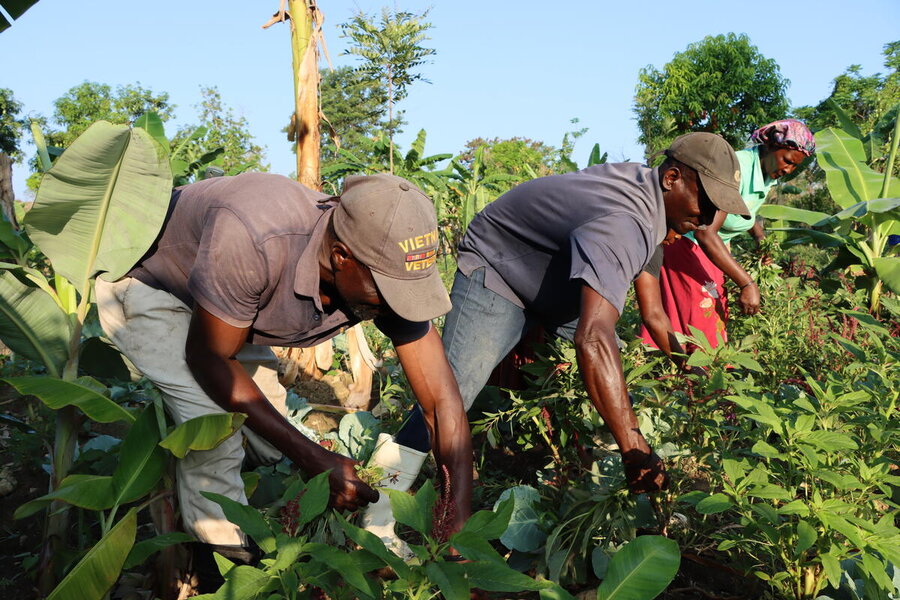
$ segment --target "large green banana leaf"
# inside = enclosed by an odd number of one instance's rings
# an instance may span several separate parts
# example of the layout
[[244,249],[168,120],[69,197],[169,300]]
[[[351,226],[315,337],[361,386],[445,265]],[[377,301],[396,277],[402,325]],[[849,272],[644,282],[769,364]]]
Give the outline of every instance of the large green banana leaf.
[[[0,4],[5,12],[9,14],[12,19],[17,19],[32,6],[37,3],[38,0],[0,0]],[[10,27],[11,23],[5,17],[1,12],[0,15],[0,32],[1,32]]]
[[[817,149],[817,161],[826,173],[827,187],[834,201],[843,209],[860,202],[873,200],[880,197],[885,175],[870,168],[866,162],[866,153],[862,142],[840,129],[828,128],[815,134]],[[892,177],[888,196],[900,196],[900,180]]]
[[102,600],[118,578],[123,565],[135,542],[137,523],[137,508],[132,508],[82,559],[53,591],[48,597],[48,600]]
[[83,291],[88,280],[99,273],[105,273],[104,279],[114,280],[124,275],[152,244],[162,225],[169,202],[172,178],[165,150],[143,129],[99,121],[86,130],[57,160],[42,180],[34,206],[26,215],[25,228],[30,238],[50,260],[56,272],[64,276]]
[[44,365],[51,375],[59,376],[68,358],[68,348],[70,333],[68,318],[54,298],[41,288],[24,283],[14,275],[12,271],[3,269],[0,273],[0,339],[14,352]]

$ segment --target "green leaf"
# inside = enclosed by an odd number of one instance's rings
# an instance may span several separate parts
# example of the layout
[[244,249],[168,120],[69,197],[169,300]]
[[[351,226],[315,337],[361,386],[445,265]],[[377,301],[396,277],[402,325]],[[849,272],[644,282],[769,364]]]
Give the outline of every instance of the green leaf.
[[810,513],[809,508],[803,500],[794,500],[778,508],[777,512],[781,515],[795,515],[806,516]]
[[26,377],[9,378],[1,380],[11,385],[21,394],[35,396],[50,408],[57,409],[67,406],[76,406],[90,418],[95,421],[103,423],[122,421],[130,423],[135,421],[135,417],[122,407],[93,389],[79,383],[43,376],[30,376]]
[[758,440],[753,446],[751,451],[755,453],[767,458],[783,458],[784,456],[781,452],[763,440]]
[[759,208],[758,215],[769,219],[801,222],[810,225],[814,224],[830,217],[830,215],[820,212],[796,208],[791,206],[764,204]]
[[[872,200],[881,196],[881,190],[884,175],[868,167],[866,154],[862,142],[856,138],[839,129],[827,128],[815,134],[817,149],[817,161],[826,173],[827,187],[834,201],[843,208],[847,208],[859,202]],[[900,188],[894,193],[895,188],[900,187],[900,182],[892,184],[890,196],[900,195]]]
[[137,521],[137,509],[133,508],[96,544],[88,552],[50,594],[47,600],[102,600],[117,579],[124,563],[130,552],[135,540]]
[[211,597],[216,600],[249,600],[255,598],[263,590],[272,577],[260,569],[245,565],[239,565],[226,572],[224,585]]
[[412,528],[421,534],[426,535],[430,534],[431,528],[433,505],[436,498],[436,492],[430,480],[422,485],[414,497],[407,493],[389,489],[380,490],[389,494],[393,515],[397,521]]
[[87,280],[103,271],[112,282],[124,275],[149,248],[160,230],[169,204],[172,178],[165,152],[146,131],[101,121],[95,123],[74,141],[43,177],[33,208],[27,213],[24,224],[28,236],[50,260],[55,271],[67,278],[80,290],[85,290]]
[[276,547],[276,541],[273,532],[257,509],[240,503],[222,495],[210,492],[200,491],[201,495],[210,500],[217,503],[222,509],[226,518],[231,522],[239,526],[242,531],[249,536],[266,552],[272,552]]
[[535,591],[546,588],[551,587],[550,582],[535,580],[505,565],[492,562],[484,562],[459,563],[463,568],[468,576],[470,585],[488,591],[506,592],[527,591]]
[[374,449],[380,429],[380,421],[373,416],[371,412],[359,411],[344,416],[340,421],[337,435],[338,439],[348,451],[351,458],[362,460],[369,456]]
[[499,504],[509,498],[514,498],[514,505],[507,529],[499,539],[508,548],[525,552],[530,552],[535,550],[543,544],[547,536],[545,532],[540,528],[539,517],[534,505],[540,501],[540,496],[536,489],[529,486],[517,486],[504,491],[495,505],[495,509],[499,508]]
[[166,465],[165,453],[159,448],[159,429],[154,405],[150,404],[143,411],[129,430],[120,447],[117,466],[112,477],[112,483],[115,504],[118,505],[134,501],[149,492],[161,478]]
[[733,504],[729,498],[723,494],[717,493],[706,498],[697,503],[695,509],[701,514],[714,514],[722,512],[731,508]]
[[329,471],[324,471],[313,478],[305,485],[305,490],[299,501],[299,512],[298,525],[301,527],[319,516],[327,509],[328,505],[330,490],[329,481]]
[[896,257],[876,257],[873,261],[873,265],[880,280],[895,293],[900,294],[900,258]]
[[14,228],[12,224],[5,218],[5,214],[0,214],[0,248],[5,245],[17,259],[24,258],[25,254],[29,251],[31,244],[19,231]]
[[834,431],[826,431],[818,430],[809,433],[802,438],[803,441],[812,445],[823,451],[857,450],[859,446],[853,438],[846,434]]
[[619,550],[613,557],[606,577],[598,589],[597,600],[651,600],[664,590],[677,574],[680,563],[680,553],[677,543],[661,536],[641,536],[631,541]]
[[468,600],[470,597],[470,586],[465,574],[465,570],[462,565],[444,562],[431,562],[426,564],[425,571],[429,578],[437,587],[441,594],[441,596],[447,600]]
[[496,539],[500,537],[507,529],[514,506],[515,502],[515,498],[508,498],[508,499],[495,504],[495,510],[481,510],[472,515],[463,525],[461,532],[469,531],[477,533],[487,540]]
[[576,597],[568,592],[556,583],[552,583],[552,585],[544,589],[540,590],[539,595],[540,600],[577,600]]
[[208,450],[216,447],[240,429],[246,418],[244,413],[218,413],[204,415],[187,420],[176,428],[159,443],[160,446],[167,449],[178,458],[183,458],[189,450]]
[[797,525],[797,532],[798,536],[793,556],[798,557],[805,551],[814,545],[818,537],[817,531],[805,520],[800,520]]
[[374,534],[364,529],[355,526],[350,523],[340,515],[336,514],[337,521],[348,537],[361,547],[378,557],[393,568],[399,577],[404,578],[409,578],[412,573],[409,566],[400,558],[385,547],[384,543]]
[[339,574],[344,581],[369,596],[374,595],[371,584],[350,556],[333,546],[317,543],[309,543],[306,548],[311,558]]
[[841,579],[843,571],[839,559],[829,554],[820,554],[820,559],[827,578],[830,585],[836,589],[840,587]]
[[190,542],[195,539],[191,536],[182,532],[170,532],[172,533],[162,534],[135,544],[128,556],[123,566],[124,571],[133,568],[141,564],[158,551],[173,545]]
[[166,137],[163,122],[157,113],[153,112],[148,112],[137,118],[134,123],[134,127],[146,130],[155,141],[163,148],[169,148],[169,142]]
[[464,532],[462,531],[451,536],[450,541],[451,545],[463,556],[467,559],[477,561],[491,561],[501,563],[505,565],[506,561],[491,545],[487,540],[476,533],[472,532]]
[[45,495],[30,501],[18,507],[13,515],[15,519],[25,518],[43,509],[56,499],[76,506],[92,510],[106,510],[114,505],[111,476],[73,474],[66,477],[60,484],[59,488]]
[[14,352],[45,366],[50,374],[54,376],[60,375],[68,358],[68,350],[70,334],[68,318],[54,298],[45,291],[37,287],[24,283],[8,270],[3,270],[0,274],[0,339]]

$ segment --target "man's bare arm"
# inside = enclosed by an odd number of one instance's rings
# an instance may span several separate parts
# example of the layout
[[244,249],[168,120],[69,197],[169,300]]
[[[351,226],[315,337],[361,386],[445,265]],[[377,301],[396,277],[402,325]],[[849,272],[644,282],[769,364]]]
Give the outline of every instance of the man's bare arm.
[[446,465],[450,478],[450,487],[455,508],[454,531],[459,529],[471,513],[472,463],[472,449],[470,429],[458,386],[446,357],[440,337],[433,326],[424,337],[412,342],[396,345],[397,354],[412,389],[422,409],[433,440],[433,451],[439,468]]
[[611,431],[622,454],[627,479],[631,492],[638,493],[660,490],[665,487],[668,479],[662,464],[640,432],[636,416],[629,401],[621,364],[621,359],[615,337],[615,325],[619,317],[617,310],[607,300],[588,285],[583,285],[582,290],[581,314],[575,338],[576,351],[579,367],[589,397]]
[[378,498],[377,493],[357,478],[354,461],[328,451],[305,437],[290,424],[264,396],[245,369],[235,357],[248,338],[248,329],[235,327],[224,322],[201,307],[194,309],[185,348],[187,364],[198,383],[209,396],[226,411],[246,413],[247,417],[245,424],[268,441],[307,473],[316,474],[332,468],[330,477],[332,506],[341,509],[353,510]]

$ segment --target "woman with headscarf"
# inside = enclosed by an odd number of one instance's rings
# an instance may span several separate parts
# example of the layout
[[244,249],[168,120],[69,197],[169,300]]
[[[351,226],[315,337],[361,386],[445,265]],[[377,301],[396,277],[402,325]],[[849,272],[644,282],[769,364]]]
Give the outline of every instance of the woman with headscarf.
[[[786,119],[767,124],[751,133],[749,147],[736,153],[741,167],[740,193],[751,213],[750,218],[718,212],[712,224],[705,229],[690,233],[664,249],[664,259],[659,278],[661,301],[675,332],[692,335],[689,325],[702,331],[713,348],[727,339],[725,325],[728,315],[724,286],[725,277],[730,278],[741,291],[737,303],[744,314],[757,314],[760,304],[760,291],[753,279],[732,256],[729,245],[733,238],[748,231],[759,241],[764,235],[761,225],[756,222],[756,214],[776,180],[790,174],[816,150],[812,132],[801,121]],[[646,344],[657,347],[645,326],[640,334]]]

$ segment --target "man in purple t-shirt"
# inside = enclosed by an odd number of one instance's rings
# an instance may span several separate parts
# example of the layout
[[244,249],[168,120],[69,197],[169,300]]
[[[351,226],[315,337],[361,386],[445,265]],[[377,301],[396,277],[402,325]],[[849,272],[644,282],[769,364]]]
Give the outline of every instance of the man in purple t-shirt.
[[[443,342],[467,410],[487,381],[491,371],[532,326],[539,325],[560,336],[572,335],[587,394],[611,431],[621,453],[629,488],[636,493],[655,491],[667,486],[666,470],[641,433],[626,390],[615,332],[629,286],[643,269],[670,229],[681,235],[711,223],[716,210],[747,215],[739,190],[740,167],[733,149],[718,134],[694,133],[677,138],[666,152],[666,159],[658,169],[634,163],[597,165],[578,172],[536,179],[518,186],[487,206],[471,223],[459,247],[458,270],[451,294],[452,308],[445,321]],[[427,449],[426,434],[413,415],[394,439],[400,444]],[[565,328],[577,319],[577,329]]]

